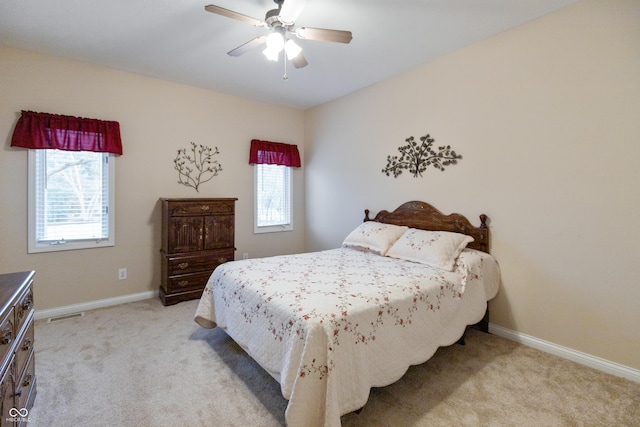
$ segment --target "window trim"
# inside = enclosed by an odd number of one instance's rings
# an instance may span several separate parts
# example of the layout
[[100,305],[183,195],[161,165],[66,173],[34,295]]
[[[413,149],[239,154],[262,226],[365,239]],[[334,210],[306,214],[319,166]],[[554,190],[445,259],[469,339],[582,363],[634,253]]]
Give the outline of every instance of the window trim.
[[36,238],[36,171],[36,150],[28,149],[28,192],[27,215],[28,253],[37,253],[108,247],[115,246],[115,155],[110,153],[98,153],[107,157],[108,167],[108,210],[108,220],[109,234],[106,239],[85,239],[67,240],[62,244],[38,242]]
[[254,234],[293,231],[294,227],[294,223],[293,194],[293,168],[289,166],[279,165],[288,169],[288,182],[287,184],[289,196],[289,210],[290,208],[289,216],[290,220],[288,224],[265,226],[258,226],[258,168],[264,166],[275,166],[277,165],[261,164],[257,163],[253,165],[254,167]]

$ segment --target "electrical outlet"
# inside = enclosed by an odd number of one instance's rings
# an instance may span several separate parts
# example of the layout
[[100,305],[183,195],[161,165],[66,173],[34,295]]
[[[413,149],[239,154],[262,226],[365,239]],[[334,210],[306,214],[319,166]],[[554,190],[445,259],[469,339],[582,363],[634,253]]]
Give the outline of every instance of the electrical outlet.
[[245,260],[249,258],[249,254],[247,253],[243,253],[242,255],[242,259]]
[[127,279],[127,269],[125,268],[120,268],[118,271],[118,278],[119,280],[123,280]]

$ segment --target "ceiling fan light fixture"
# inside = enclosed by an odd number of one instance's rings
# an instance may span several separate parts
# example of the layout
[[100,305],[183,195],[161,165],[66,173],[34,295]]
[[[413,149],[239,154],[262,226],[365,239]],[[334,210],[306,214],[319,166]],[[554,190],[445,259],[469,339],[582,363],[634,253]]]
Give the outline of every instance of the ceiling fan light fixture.
[[276,27],[267,37],[266,42],[267,48],[277,52],[279,52],[283,50],[285,44],[284,35],[284,30],[280,27]]
[[267,46],[263,51],[263,53],[267,59],[271,61],[278,62],[280,50],[276,50],[271,48]]
[[302,48],[293,41],[294,40],[288,39],[285,44],[285,48],[286,54],[288,59],[291,60],[298,56],[302,50]]

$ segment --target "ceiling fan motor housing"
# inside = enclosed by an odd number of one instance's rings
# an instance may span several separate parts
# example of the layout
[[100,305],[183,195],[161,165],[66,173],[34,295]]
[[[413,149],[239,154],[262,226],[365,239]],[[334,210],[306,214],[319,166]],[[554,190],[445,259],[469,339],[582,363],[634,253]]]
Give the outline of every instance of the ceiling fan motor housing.
[[267,12],[265,16],[265,22],[268,26],[270,28],[274,29],[281,26],[284,30],[289,31],[293,28],[294,24],[292,23],[284,22],[279,15],[280,13],[280,9],[272,9]]
[[276,23],[281,23],[279,19],[279,14],[280,10],[278,9],[272,9],[267,12],[265,16],[265,22],[267,23],[269,27],[273,27]]

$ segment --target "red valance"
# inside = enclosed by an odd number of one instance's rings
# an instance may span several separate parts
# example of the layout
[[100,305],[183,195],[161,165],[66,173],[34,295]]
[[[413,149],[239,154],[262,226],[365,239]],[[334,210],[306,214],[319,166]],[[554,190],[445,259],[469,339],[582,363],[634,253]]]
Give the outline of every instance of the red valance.
[[12,137],[11,146],[33,149],[55,149],[67,151],[82,151],[105,152],[116,154],[122,154],[122,148],[119,123],[114,121],[108,121],[28,111],[23,111],[17,123]]
[[296,145],[274,142],[264,141],[253,139],[251,144],[249,164],[272,164],[296,167],[300,167],[301,165],[300,157],[298,149]]

